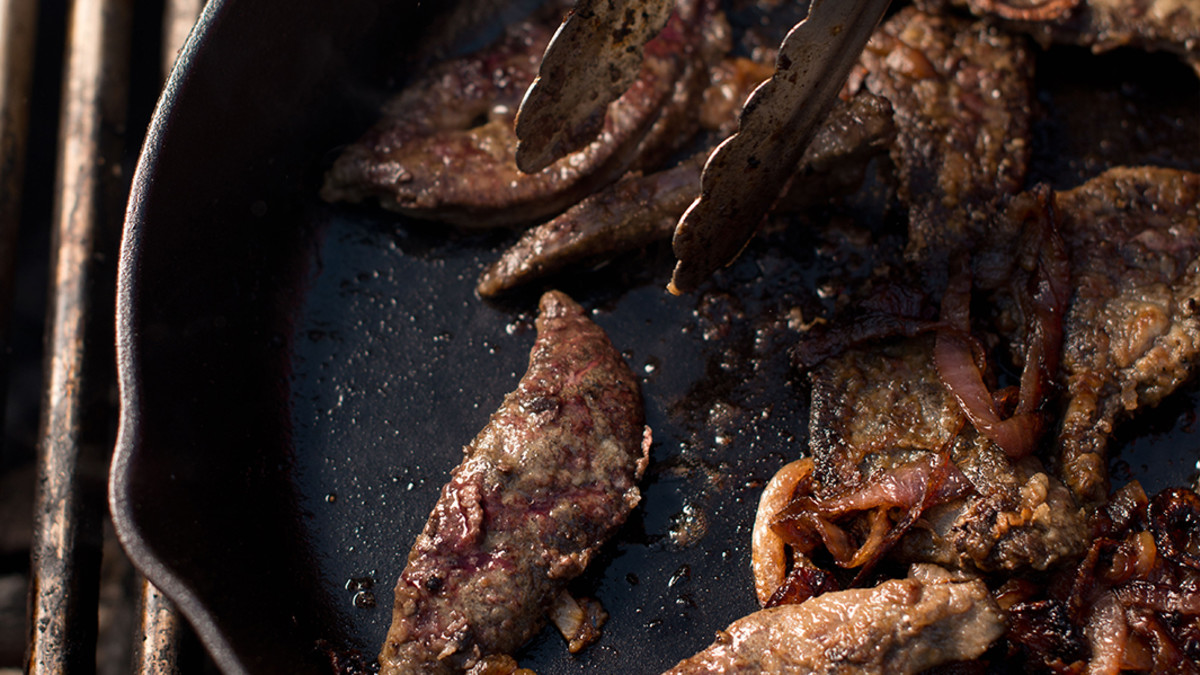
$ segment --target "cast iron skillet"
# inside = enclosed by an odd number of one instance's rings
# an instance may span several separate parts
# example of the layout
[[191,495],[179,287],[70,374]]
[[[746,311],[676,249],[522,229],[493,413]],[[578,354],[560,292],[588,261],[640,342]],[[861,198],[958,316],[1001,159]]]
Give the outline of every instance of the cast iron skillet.
[[[328,206],[316,198],[322,172],[337,149],[368,126],[384,94],[422,68],[424,53],[483,40],[504,17],[480,2],[467,23],[441,23],[454,4],[344,0],[338,3],[211,0],[160,101],[136,175],[122,249],[118,317],[122,415],[110,487],[113,520],[133,563],[180,607],[225,672],[328,672],[331,654],[376,653],[390,621],[391,588],[450,468],[525,368],[539,287],[494,304],[473,295],[474,278],[512,234],[463,235],[363,207]],[[661,671],[709,643],[715,631],[755,608],[748,570],[749,530],[762,483],[806,446],[807,408],[804,382],[787,367],[793,322],[828,310],[838,287],[869,271],[870,252],[854,249],[854,226],[832,232],[795,227],[764,231],[740,260],[694,297],[673,298],[662,292],[673,264],[668,247],[651,247],[601,269],[581,270],[552,281],[591,309],[641,378],[655,442],[641,507],[573,590],[599,598],[611,615],[602,641],[574,657],[549,629],[517,656],[538,673]],[[1178,129],[1196,128],[1194,80],[1168,57],[1123,67],[1127,54],[1100,68],[1086,52],[1065,51],[1043,84],[1040,176],[1069,185],[1117,161],[1192,162],[1200,152],[1177,152]],[[1138,456],[1124,456],[1120,477],[1138,476],[1150,491],[1193,480],[1197,454],[1186,433],[1195,393],[1184,393],[1137,429]],[[1128,122],[1145,128],[1148,145],[1093,150],[1095,134],[1126,133]],[[1109,79],[1076,87],[1072,61]],[[1106,95],[1123,101],[1082,124],[1072,111],[1105,111]],[[1141,76],[1147,69],[1170,73],[1161,86]],[[865,228],[878,239],[893,237],[885,223]]]
[[[485,305],[473,296],[474,278],[508,233],[470,238],[403,221],[371,208],[329,207],[316,198],[321,176],[338,145],[353,139],[368,125],[384,93],[422,65],[410,57],[436,30],[470,42],[471,31],[436,26],[434,2],[210,2],[160,102],[136,177],[122,252],[120,296],[121,431],[112,471],[111,502],[119,534],[136,565],[182,609],[222,668],[230,672],[320,672],[329,668],[325,650],[377,652],[390,619],[391,587],[450,467],[525,368],[538,292]],[[713,449],[714,425],[696,425],[696,442],[666,416],[707,372],[704,332],[727,330],[731,310],[714,305],[712,325],[698,326],[692,301],[674,302],[662,291],[671,266],[668,250],[653,250],[613,272],[600,271],[563,287],[590,308],[644,379],[650,419],[660,437],[645,503],[577,591],[599,597],[612,615],[604,642],[574,659],[558,638],[548,632],[519,657],[540,673],[613,670],[626,663],[658,671],[709,642],[714,630],[754,608],[745,573],[755,480],[766,479],[785,456],[781,447],[751,475],[749,467],[765,452],[730,459]],[[803,435],[804,415],[779,418],[792,438]],[[716,409],[714,423],[733,426],[741,413]],[[736,521],[720,515],[736,499]],[[706,527],[708,546],[691,545]]]

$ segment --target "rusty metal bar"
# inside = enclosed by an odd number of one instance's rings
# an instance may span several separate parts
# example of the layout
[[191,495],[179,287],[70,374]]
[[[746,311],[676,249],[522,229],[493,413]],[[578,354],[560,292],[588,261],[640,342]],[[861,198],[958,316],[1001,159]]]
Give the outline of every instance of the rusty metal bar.
[[180,656],[181,636],[185,628],[181,615],[170,600],[148,581],[143,581],[140,603],[138,634],[134,647],[133,672],[142,675],[176,675],[181,672]]
[[117,244],[128,182],[120,171],[128,88],[128,64],[132,30],[132,0],[75,0],[70,8],[61,116],[46,338],[47,353],[31,563],[31,608],[27,672],[32,675],[95,672],[98,588],[103,521],[112,411],[108,396],[114,368],[113,309]]
[[162,41],[162,66],[164,75],[168,74],[172,68],[180,50],[196,21],[205,3],[204,0],[167,0],[164,9]]

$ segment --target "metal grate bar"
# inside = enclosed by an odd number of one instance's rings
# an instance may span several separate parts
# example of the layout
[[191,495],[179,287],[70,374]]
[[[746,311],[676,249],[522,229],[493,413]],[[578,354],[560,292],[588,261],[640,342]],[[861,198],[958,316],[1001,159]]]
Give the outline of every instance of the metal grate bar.
[[113,369],[113,303],[117,244],[128,182],[119,172],[128,95],[128,65],[132,19],[132,0],[75,0],[70,8],[61,116],[46,336],[47,352],[31,562],[31,608],[27,671],[33,675],[95,671],[99,573],[112,410],[108,397]]
[[205,4],[204,0],[167,0],[164,9],[162,51],[162,65],[164,76],[170,72],[181,49]]
[[143,581],[140,605],[138,634],[135,638],[133,672],[139,675],[175,675],[182,672],[180,658],[182,634],[186,628],[181,616],[170,600],[148,581]]

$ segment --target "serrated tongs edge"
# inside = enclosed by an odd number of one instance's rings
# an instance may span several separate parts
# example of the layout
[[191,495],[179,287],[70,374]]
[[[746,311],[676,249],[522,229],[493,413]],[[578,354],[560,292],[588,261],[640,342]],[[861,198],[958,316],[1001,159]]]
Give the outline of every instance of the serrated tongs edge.
[[737,257],[783,189],[820,124],[829,111],[858,57],[889,5],[891,0],[816,0],[807,18],[796,25],[781,44],[775,75],[757,88],[748,99],[739,118],[739,130],[714,149],[703,171],[701,194],[679,221],[673,244],[678,261],[669,289],[673,294],[695,290],[708,276]]

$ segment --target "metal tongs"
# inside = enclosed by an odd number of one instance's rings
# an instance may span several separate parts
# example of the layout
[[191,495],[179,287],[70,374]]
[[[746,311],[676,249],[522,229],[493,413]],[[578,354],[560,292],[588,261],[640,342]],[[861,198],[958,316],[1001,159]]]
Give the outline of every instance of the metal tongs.
[[[814,0],[807,17],[792,29],[781,44],[774,76],[758,87],[745,102],[737,131],[712,152],[703,171],[701,193],[677,224],[672,245],[679,261],[668,289],[675,294],[694,290],[711,274],[737,257],[782,192],[821,121],[826,117],[862,49],[889,6],[891,0]],[[660,31],[674,5],[673,0],[580,0],[548,47],[537,78],[527,93],[517,116],[518,156],[520,166],[544,166],[588,142],[598,131],[606,106],[620,95],[637,74],[641,61],[640,46]]]
[[559,28],[548,45],[539,68],[538,76],[527,91],[518,111],[515,130],[519,141],[516,152],[517,167],[526,174],[540,171],[559,159],[587,145],[601,132],[608,104],[620,97],[636,79],[642,66],[644,46],[665,27],[675,6],[675,0],[578,0],[575,7]]

